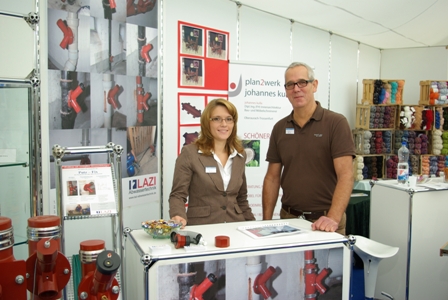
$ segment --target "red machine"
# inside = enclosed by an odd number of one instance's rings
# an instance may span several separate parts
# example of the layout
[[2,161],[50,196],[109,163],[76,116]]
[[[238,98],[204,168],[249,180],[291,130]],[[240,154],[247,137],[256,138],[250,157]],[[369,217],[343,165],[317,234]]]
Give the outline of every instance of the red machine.
[[26,266],[24,260],[15,260],[13,253],[14,240],[12,223],[10,218],[0,216],[0,294],[0,300],[6,300],[10,299],[23,300],[27,300],[27,294],[25,281],[26,275]]
[[115,276],[120,266],[120,257],[113,251],[104,250],[97,256],[96,263],[96,267],[95,271],[90,271],[87,275],[83,277],[78,287],[78,295],[79,299],[96,300],[108,299],[109,300],[114,300],[118,299],[120,288],[117,280]]
[[61,298],[61,292],[70,280],[71,270],[70,264],[66,257],[60,252],[61,248],[60,241],[61,232],[60,223],[60,218],[57,216],[37,216],[28,219],[28,239],[29,257],[26,262],[26,271],[29,276],[27,279],[27,289],[34,295],[34,300],[52,300]]
[[94,272],[96,269],[96,261],[99,253],[103,252],[105,250],[105,241],[101,240],[87,240],[80,243],[79,257],[81,262],[82,278],[88,275],[89,272]]

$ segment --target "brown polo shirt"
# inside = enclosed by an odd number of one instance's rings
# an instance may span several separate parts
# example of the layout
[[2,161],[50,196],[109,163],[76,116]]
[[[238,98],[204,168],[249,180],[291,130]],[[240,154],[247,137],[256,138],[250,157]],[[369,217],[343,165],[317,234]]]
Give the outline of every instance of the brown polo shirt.
[[329,210],[337,181],[337,179],[333,163],[333,159],[344,156],[350,156],[355,157],[355,149],[350,127],[346,118],[342,115],[321,107],[318,101],[317,107],[309,122],[302,128],[293,120],[293,112],[275,124],[271,134],[266,160],[271,163],[281,163],[283,168],[281,178],[281,186],[283,194],[281,199],[282,203],[298,210],[309,211],[318,211]]

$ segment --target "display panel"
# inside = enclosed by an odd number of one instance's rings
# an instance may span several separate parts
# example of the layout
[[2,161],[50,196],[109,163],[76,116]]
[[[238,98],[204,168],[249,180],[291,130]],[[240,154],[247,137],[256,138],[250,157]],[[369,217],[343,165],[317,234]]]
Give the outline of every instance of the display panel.
[[351,274],[344,274],[344,250],[348,250],[340,245],[322,245],[317,247],[289,248],[212,256],[199,255],[195,257],[185,259],[159,260],[149,269],[149,299],[187,299],[191,297],[203,297],[198,299],[268,299],[307,299],[313,296],[317,299],[347,299],[349,285],[348,280]]

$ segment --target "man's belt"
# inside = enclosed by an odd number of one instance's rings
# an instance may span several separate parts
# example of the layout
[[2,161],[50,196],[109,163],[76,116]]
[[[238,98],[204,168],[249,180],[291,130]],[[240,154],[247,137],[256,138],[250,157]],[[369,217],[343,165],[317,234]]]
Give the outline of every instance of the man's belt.
[[325,216],[327,212],[328,211],[315,211],[311,212],[307,211],[297,210],[286,205],[282,205],[282,209],[283,209],[290,214],[291,214],[297,217],[303,218],[307,220],[316,220],[320,218],[318,217]]

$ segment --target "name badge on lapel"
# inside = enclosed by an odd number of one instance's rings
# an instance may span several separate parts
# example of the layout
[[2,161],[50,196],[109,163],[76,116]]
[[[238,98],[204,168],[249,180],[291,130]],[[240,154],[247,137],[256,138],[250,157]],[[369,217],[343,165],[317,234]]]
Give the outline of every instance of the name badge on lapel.
[[294,128],[286,128],[286,132],[284,133],[289,134],[294,134]]
[[209,167],[205,167],[205,172],[208,173],[216,173],[216,167],[211,166]]

